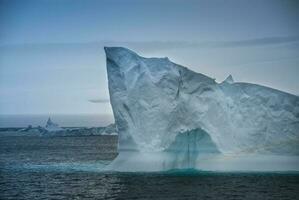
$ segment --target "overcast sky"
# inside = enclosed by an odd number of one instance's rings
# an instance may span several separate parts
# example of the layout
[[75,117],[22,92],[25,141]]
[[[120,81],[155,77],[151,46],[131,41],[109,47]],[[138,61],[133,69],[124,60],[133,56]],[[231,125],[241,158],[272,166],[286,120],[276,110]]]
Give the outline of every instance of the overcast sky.
[[106,68],[103,46],[125,46],[146,57],[166,57],[193,70],[215,78],[219,83],[231,73],[236,81],[256,83],[268,86],[295,94],[299,94],[299,5],[296,1],[256,0],[247,1],[237,0],[194,1],[180,0],[97,0],[48,0],[28,1],[0,0],[0,114],[112,114],[109,102]]

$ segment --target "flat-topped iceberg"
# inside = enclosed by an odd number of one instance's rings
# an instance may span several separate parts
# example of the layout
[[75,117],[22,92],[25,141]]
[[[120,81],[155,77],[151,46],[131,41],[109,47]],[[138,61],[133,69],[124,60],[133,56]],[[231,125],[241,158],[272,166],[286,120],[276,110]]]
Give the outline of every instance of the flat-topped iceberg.
[[144,58],[125,48],[119,47],[105,47],[107,66],[110,99],[119,135],[119,157],[111,164],[111,168],[119,170],[165,170],[175,168],[196,168],[203,169],[209,161],[214,160],[209,167],[213,166],[215,159],[221,156],[228,156],[265,155],[294,156],[295,160],[291,161],[298,164],[297,156],[299,152],[299,97],[291,94],[255,84],[234,82],[232,75],[221,83],[217,83],[214,79],[174,63],[167,58]]

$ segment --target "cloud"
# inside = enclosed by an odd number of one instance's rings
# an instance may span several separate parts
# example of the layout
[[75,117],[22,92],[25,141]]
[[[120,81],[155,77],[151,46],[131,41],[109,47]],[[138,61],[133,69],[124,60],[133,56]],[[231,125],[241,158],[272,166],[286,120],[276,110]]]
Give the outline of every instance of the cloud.
[[[284,37],[272,37],[258,38],[243,40],[221,41],[205,41],[201,42],[179,41],[166,41],[138,42],[124,42],[124,44],[130,45],[138,47],[143,47],[147,49],[165,49],[186,48],[222,48],[243,47],[255,46],[276,45],[281,44],[294,43],[299,42],[299,36],[288,36]],[[121,42],[118,44],[122,44]]]
[[243,40],[221,41],[205,41],[201,42],[179,41],[167,41],[163,42],[159,41],[145,42],[132,42],[127,44],[132,45],[140,47],[144,46],[145,48],[156,49],[164,49],[185,48],[226,48],[241,47],[260,46],[271,45],[286,44],[299,42],[299,36],[287,36],[285,37],[272,37],[258,38]]
[[273,45],[289,43],[298,42],[299,40],[299,36],[288,36],[286,37],[272,37],[258,38],[246,40],[227,41],[217,42],[213,42],[207,43],[208,46],[215,47],[239,47],[256,46]]
[[89,102],[94,103],[108,103],[111,101],[108,99],[102,98],[104,99],[100,98],[98,99],[92,99],[88,100]]
[[193,42],[189,41],[104,41],[76,43],[47,43],[25,44],[4,44],[0,45],[0,50],[17,49],[36,49],[40,50],[43,48],[51,49],[62,48],[93,48],[98,49],[104,46],[123,46],[131,48],[141,48],[149,51],[166,49],[189,48],[227,48],[240,47],[261,46],[270,45],[287,44],[299,42],[299,35],[294,36],[274,37],[255,38],[253,39],[240,40],[222,41],[197,41]]

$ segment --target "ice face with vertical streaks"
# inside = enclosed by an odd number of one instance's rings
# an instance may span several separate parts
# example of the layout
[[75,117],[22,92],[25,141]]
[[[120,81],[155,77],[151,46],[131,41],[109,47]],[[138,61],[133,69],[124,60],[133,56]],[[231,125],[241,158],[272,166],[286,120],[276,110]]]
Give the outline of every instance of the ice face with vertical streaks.
[[137,152],[146,155],[170,155],[157,160],[164,160],[161,165],[171,168],[196,168],[198,159],[205,154],[237,155],[246,154],[264,154],[299,155],[299,97],[291,94],[255,84],[234,82],[231,75],[220,84],[210,77],[192,71],[187,68],[174,63],[167,58],[145,58],[128,49],[120,47],[105,47],[110,98],[116,124],[119,134],[119,147],[120,157],[128,152]]

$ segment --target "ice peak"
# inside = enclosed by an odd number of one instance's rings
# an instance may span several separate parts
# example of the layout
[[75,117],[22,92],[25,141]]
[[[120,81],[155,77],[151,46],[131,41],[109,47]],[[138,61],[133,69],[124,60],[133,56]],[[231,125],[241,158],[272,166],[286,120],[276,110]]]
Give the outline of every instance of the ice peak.
[[53,122],[50,117],[49,117],[46,124],[45,128],[46,130],[51,132],[52,131],[57,131],[64,130],[60,127],[59,126],[59,125]]
[[46,126],[50,126],[54,124],[51,119],[50,116],[47,121]]
[[122,47],[104,47],[104,48],[106,55],[107,59],[108,59],[117,63],[123,60],[124,59],[132,59],[137,56],[138,58],[138,55],[134,52],[126,48]]
[[229,75],[223,82],[223,83],[227,83],[231,84],[235,82],[234,81],[232,75]]

